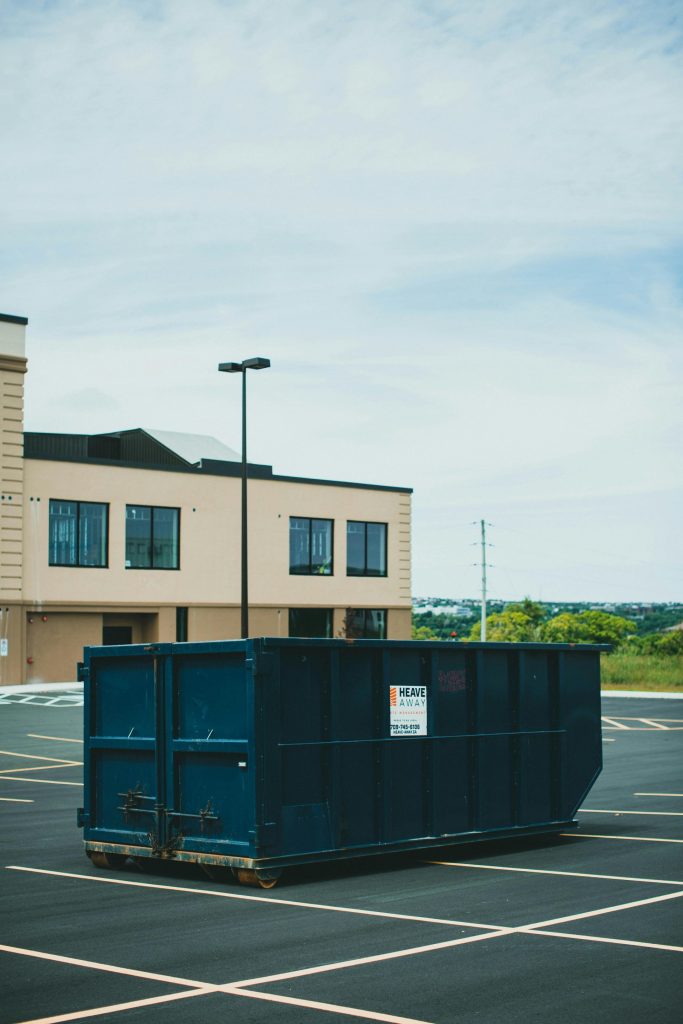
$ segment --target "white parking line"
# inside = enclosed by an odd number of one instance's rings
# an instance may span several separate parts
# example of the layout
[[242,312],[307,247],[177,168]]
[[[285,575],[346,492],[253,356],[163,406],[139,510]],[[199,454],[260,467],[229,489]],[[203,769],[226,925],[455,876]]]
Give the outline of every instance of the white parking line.
[[254,992],[232,986],[223,989],[227,994],[305,1008],[318,1010],[369,1020],[384,1022],[384,1024],[430,1024],[425,1021],[385,1014],[322,1002],[262,992]]
[[491,939],[514,933],[517,929],[500,927],[485,933],[436,943],[338,962],[320,965],[308,968],[249,979],[232,984],[231,988],[239,988],[267,984],[339,970],[368,965],[458,946]]
[[29,799],[28,799],[0,797],[0,802],[7,802],[28,803],[33,803],[35,800]]
[[[606,943],[681,953],[683,947],[607,937],[560,932],[554,929],[555,925],[602,916],[683,897],[683,889],[676,892],[514,927],[494,926],[484,933],[385,953],[248,979],[218,986],[196,981],[4,945],[0,946],[0,951],[82,967],[188,987],[190,991],[54,1016],[25,1021],[21,1024],[64,1024],[68,1021],[114,1013],[135,1007],[173,1001],[177,999],[220,992],[224,994],[308,1008],[342,1015],[379,1021],[385,1024],[428,1024],[428,1022],[344,1006],[271,993],[249,991],[249,987],[274,983],[368,965],[490,940],[516,934],[531,934],[543,937],[554,937],[579,941]],[[179,887],[125,881],[117,879],[99,879],[53,871],[10,866],[10,869],[61,877],[75,878],[154,889],[189,891],[206,894],[206,890],[189,890]],[[209,893],[246,900],[355,913],[360,912],[355,908],[330,907],[269,898],[220,893]],[[404,917],[380,912],[359,911],[377,917]]]
[[683,886],[683,881],[655,879],[638,877],[624,876],[544,869],[538,869],[496,865],[477,864],[461,862],[424,861],[427,863],[442,866],[462,868],[474,870],[484,870],[558,876],[620,881],[666,885]]
[[668,893],[644,899],[616,905],[608,907],[533,923],[519,928],[518,931],[537,930],[548,928],[552,926],[623,911],[667,901],[683,897],[683,890],[672,893]]
[[32,734],[30,733],[26,735],[30,738],[35,738],[47,740],[71,743],[75,743],[83,745],[83,740],[79,739],[62,737],[49,736],[40,734]]
[[194,980],[185,979],[158,973],[120,967],[108,964],[44,952],[26,948],[0,944],[0,952],[2,952],[90,969],[132,977],[204,990],[215,990],[216,986]]
[[44,765],[21,768],[4,769],[0,770],[0,776],[17,772],[25,773],[58,769],[77,766],[82,766],[84,762],[78,761],[73,761],[69,762],[63,762]]
[[611,727],[615,729],[627,730],[630,728],[627,726],[622,724],[616,720],[606,716],[602,716],[602,721],[607,724]]
[[668,730],[668,726],[661,723],[652,719],[642,718],[641,720],[644,724],[652,726],[654,728],[662,730]]
[[73,761],[55,757],[51,757],[1,750],[0,751],[0,755],[15,757],[33,760],[37,760],[55,763],[64,763],[68,765],[74,763]]
[[620,945],[683,953],[683,946],[678,946],[638,941],[588,935],[583,935],[575,933],[567,933],[544,929],[523,929],[526,933],[560,938]]
[[651,836],[606,836],[598,835],[592,832],[560,832],[559,834],[566,839],[619,839],[626,843],[683,843],[683,839],[662,839]]
[[[24,776],[2,775],[2,781],[20,781],[35,784],[46,784],[83,787],[83,783],[63,781],[28,778]],[[65,767],[63,764],[58,767]]]
[[86,1019],[142,1007],[161,1004],[199,996],[206,995],[206,991],[202,989],[192,989],[192,990],[169,994],[162,996],[152,997],[101,1007],[47,1017],[37,1018],[20,1022],[18,1024],[66,1024],[66,1022]]
[[14,865],[6,865],[7,870],[78,880],[101,884],[118,885],[128,887],[177,892],[216,897],[244,902],[252,902],[326,911],[386,919],[459,927],[465,927],[489,931],[498,927],[494,925],[447,919],[370,910],[363,908],[321,904],[248,894],[161,884],[141,881],[97,876]]
[[[247,982],[217,985],[132,969],[11,946],[0,945],[0,952],[29,957],[148,980],[152,980],[187,987],[188,991],[115,1004],[25,1021],[20,1024],[64,1024],[69,1021],[115,1013],[138,1007],[161,1004],[195,996],[219,993],[244,997],[263,1001],[293,1005],[359,1018],[379,1021],[385,1024],[430,1024],[425,1021],[334,1004],[302,999],[270,993],[250,992],[245,989]],[[324,969],[339,969],[347,964],[336,964]],[[438,944],[436,948],[453,945],[453,943]],[[411,951],[407,950],[395,955],[410,955]],[[414,952],[428,951],[429,947],[425,947]],[[372,962],[377,958],[367,958]]]
[[638,796],[668,797],[683,798],[683,793],[668,793],[642,792],[637,792],[633,795]]

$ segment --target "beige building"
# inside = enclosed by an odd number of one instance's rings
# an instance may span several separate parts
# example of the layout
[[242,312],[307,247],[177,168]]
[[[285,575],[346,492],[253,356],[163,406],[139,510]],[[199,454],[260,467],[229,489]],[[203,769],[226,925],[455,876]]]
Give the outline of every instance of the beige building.
[[[0,486],[0,685],[52,680],[73,681],[84,645],[236,638],[240,633],[240,463],[238,454],[212,438],[141,429],[98,435],[23,433],[26,319],[0,314]],[[411,618],[410,539],[411,489],[274,475],[270,466],[249,465],[249,635],[409,638]]]

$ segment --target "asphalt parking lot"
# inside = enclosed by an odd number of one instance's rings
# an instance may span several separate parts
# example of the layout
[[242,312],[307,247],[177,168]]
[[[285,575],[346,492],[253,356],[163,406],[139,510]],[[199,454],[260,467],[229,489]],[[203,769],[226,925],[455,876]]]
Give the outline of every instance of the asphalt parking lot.
[[2,1024],[87,1020],[190,1022],[214,1021],[326,1024],[351,1017],[362,1021],[500,1024],[527,1021],[680,1022],[683,1010],[683,700],[604,698],[604,771],[579,815],[579,833],[524,841],[451,847],[420,855],[384,857],[290,870],[276,889],[265,892],[210,881],[196,867],[178,865],[145,875],[132,865],[113,871],[98,871],[85,856],[75,814],[82,797],[81,697],[78,691],[0,696],[0,840]]

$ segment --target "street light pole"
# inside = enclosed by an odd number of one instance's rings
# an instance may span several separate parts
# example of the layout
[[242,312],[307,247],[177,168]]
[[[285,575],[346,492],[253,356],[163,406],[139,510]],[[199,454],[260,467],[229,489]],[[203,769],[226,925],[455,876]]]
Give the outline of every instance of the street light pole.
[[247,484],[247,436],[246,381],[248,369],[263,369],[270,366],[270,360],[262,357],[254,357],[240,362],[219,363],[218,370],[222,372],[237,373],[242,373],[242,453],[241,476],[241,638],[248,639],[249,631],[248,606],[248,547]]

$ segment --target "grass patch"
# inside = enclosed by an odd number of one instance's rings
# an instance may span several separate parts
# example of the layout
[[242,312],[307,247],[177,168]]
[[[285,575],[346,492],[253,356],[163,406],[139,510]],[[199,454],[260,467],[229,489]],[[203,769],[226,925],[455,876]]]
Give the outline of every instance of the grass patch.
[[627,689],[683,693],[683,655],[673,655],[665,656],[615,652],[608,655],[601,655],[601,681],[602,689]]

